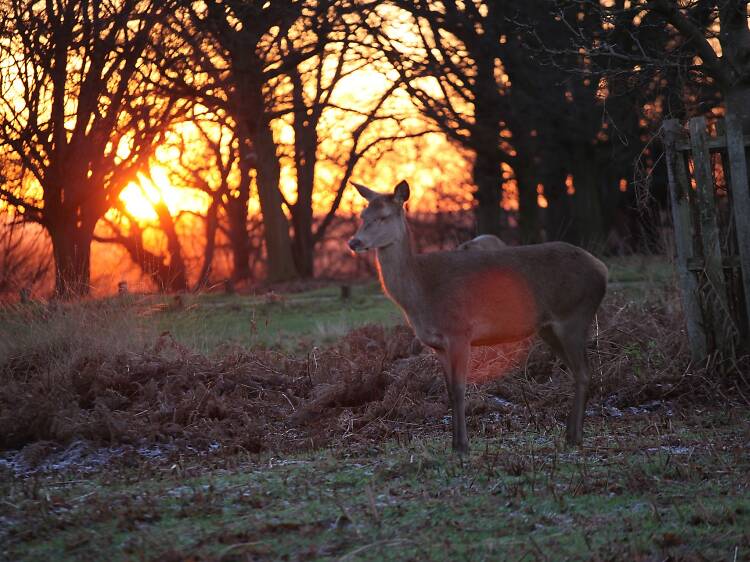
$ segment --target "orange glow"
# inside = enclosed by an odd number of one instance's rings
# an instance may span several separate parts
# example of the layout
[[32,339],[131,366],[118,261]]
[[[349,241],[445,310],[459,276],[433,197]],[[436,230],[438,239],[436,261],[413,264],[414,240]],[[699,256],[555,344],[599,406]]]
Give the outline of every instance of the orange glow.
[[573,175],[569,174],[568,174],[565,181],[566,189],[566,193],[569,195],[574,195],[575,193],[575,188],[573,179]]
[[620,192],[626,192],[628,188],[628,183],[626,179],[622,178],[619,183],[619,188]]
[[519,207],[518,198],[518,188],[516,180],[514,179],[503,184],[502,189],[501,207],[506,211],[518,211]]
[[466,282],[471,294],[479,294],[487,296],[483,302],[502,311],[503,317],[507,319],[503,327],[493,327],[484,332],[476,333],[471,345],[478,346],[505,344],[502,349],[492,348],[485,350],[473,350],[472,355],[470,379],[475,383],[502,377],[513,368],[523,364],[529,352],[531,340],[526,338],[533,334],[537,308],[537,304],[528,281],[519,274],[505,271],[488,271],[468,278]]
[[537,185],[537,205],[541,208],[548,208],[548,202],[544,194],[544,187],[541,183]]
[[158,221],[158,216],[155,210],[154,206],[161,201],[165,203],[171,215],[175,216],[181,212],[205,213],[209,202],[206,194],[194,189],[179,188],[172,185],[169,181],[166,169],[160,165],[154,165],[150,171],[150,178],[140,174],[138,182],[131,182],[121,193],[119,198],[124,204],[127,211],[137,219],[146,223],[152,223]]

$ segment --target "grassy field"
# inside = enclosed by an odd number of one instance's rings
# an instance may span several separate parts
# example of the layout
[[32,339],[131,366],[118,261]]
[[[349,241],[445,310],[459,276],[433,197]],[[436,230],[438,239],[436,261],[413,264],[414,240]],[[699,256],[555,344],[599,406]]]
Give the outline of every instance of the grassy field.
[[591,419],[585,448],[577,452],[562,449],[556,433],[503,431],[501,421],[474,440],[474,453],[463,463],[446,453],[447,433],[402,444],[382,443],[360,450],[342,448],[284,457],[272,455],[201,458],[182,454],[166,463],[120,458],[115,466],[88,476],[33,477],[3,484],[6,521],[12,523],[6,554],[13,560],[240,560],[253,559],[432,560],[610,559],[627,560],[745,560],[750,552],[750,511],[747,412],[728,417],[719,412],[668,415],[663,413],[619,419]]
[[6,451],[0,454],[0,556],[10,560],[649,560],[750,560],[750,415],[742,375],[717,382],[711,371],[688,365],[668,267],[654,260],[622,261],[612,264],[612,290],[599,321],[591,351],[595,374],[582,448],[565,448],[562,438],[569,388],[561,365],[537,344],[502,369],[506,377],[477,380],[469,389],[468,410],[473,453],[463,460],[450,454],[449,418],[437,364],[428,352],[411,350],[411,337],[393,307],[373,284],[354,287],[351,299],[341,300],[337,285],[297,294],[245,296],[206,295],[182,297],[133,296],[69,306],[10,308],[0,313],[0,438]]
[[176,307],[174,302],[162,302],[152,305],[154,324],[160,332],[168,331],[177,339],[190,347],[204,352],[214,350],[226,344],[253,346],[263,345],[291,350],[308,348],[310,344],[318,345],[331,343],[355,328],[369,323],[393,325],[401,321],[401,314],[391,302],[383,296],[378,285],[372,283],[353,286],[351,298],[342,299],[339,285],[301,293],[280,295],[275,293],[258,296],[204,295],[192,298],[186,297],[181,307]]

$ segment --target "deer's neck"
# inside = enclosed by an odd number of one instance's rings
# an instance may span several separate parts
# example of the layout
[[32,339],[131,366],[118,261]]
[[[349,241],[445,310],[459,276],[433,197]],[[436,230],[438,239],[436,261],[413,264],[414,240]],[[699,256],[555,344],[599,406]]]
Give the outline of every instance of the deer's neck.
[[421,288],[417,268],[416,258],[408,228],[407,228],[403,237],[399,240],[388,246],[377,250],[377,260],[381,283],[388,295],[393,299],[409,314],[417,304],[420,297]]

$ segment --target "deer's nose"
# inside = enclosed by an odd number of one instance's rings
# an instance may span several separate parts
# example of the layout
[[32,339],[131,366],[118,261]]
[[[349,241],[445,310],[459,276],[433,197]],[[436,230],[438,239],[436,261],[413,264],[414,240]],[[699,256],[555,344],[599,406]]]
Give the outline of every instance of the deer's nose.
[[357,251],[361,250],[365,247],[364,246],[363,242],[359,239],[355,237],[349,240],[348,244],[351,250],[356,252]]

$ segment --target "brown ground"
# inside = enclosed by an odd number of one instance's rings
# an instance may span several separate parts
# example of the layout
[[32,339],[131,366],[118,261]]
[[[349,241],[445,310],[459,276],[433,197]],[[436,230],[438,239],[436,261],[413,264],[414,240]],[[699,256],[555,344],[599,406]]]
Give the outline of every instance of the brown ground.
[[[216,359],[193,353],[166,335],[137,352],[83,353],[72,364],[61,364],[42,355],[26,354],[10,358],[0,369],[0,450],[27,448],[30,458],[51,443],[63,445],[81,439],[100,445],[158,443],[205,448],[217,443],[226,448],[254,452],[263,450],[290,451],[337,444],[362,445],[389,438],[408,439],[410,435],[444,429],[447,410],[443,379],[438,362],[429,351],[415,349],[411,332],[406,326],[393,329],[371,326],[355,330],[329,349],[312,348],[306,357],[273,351],[228,350]],[[594,373],[589,410],[593,415],[616,415],[624,408],[691,400],[749,405],[742,365],[723,366],[727,374],[720,377],[717,363],[698,369],[691,367],[681,328],[669,302],[634,303],[609,301],[602,313],[589,350]],[[512,414],[523,414],[524,422],[550,428],[565,418],[570,388],[562,367],[540,342],[526,342],[513,347],[476,350],[473,357],[474,382],[469,388],[468,417],[471,432],[488,416],[506,414],[507,423],[515,423]]]

